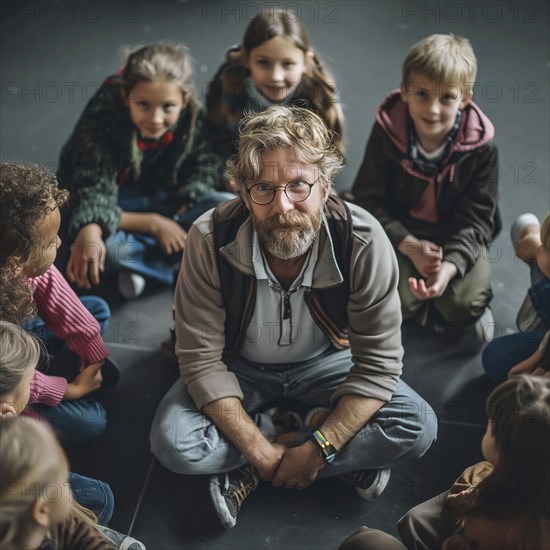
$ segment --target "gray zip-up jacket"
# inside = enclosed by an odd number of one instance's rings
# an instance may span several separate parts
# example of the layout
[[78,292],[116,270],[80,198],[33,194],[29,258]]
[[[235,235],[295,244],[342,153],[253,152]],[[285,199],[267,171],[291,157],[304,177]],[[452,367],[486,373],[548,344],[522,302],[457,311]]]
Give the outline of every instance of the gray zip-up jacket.
[[[402,372],[401,317],[400,302],[397,290],[398,270],[394,250],[379,222],[359,206],[348,204],[352,214],[353,236],[349,281],[344,281],[334,255],[333,244],[326,222],[322,224],[320,239],[320,252],[314,270],[312,286],[317,289],[343,284],[349,285],[348,328],[353,364],[347,377],[330,398],[334,401],[346,394],[354,394],[389,402]],[[243,397],[237,377],[228,370],[223,358],[225,343],[224,323],[226,316],[213,237],[213,209],[198,219],[189,232],[175,294],[177,351],[181,372],[189,392],[199,410],[208,403],[226,397]],[[241,226],[234,241],[221,249],[221,254],[234,268],[249,276],[255,276],[252,260],[252,222],[249,217]]]

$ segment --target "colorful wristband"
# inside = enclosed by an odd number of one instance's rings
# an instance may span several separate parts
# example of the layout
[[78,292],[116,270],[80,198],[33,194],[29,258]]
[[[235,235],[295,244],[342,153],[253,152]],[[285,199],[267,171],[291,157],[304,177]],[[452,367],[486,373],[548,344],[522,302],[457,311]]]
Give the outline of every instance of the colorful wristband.
[[338,452],[336,448],[328,441],[321,431],[317,430],[311,434],[310,438],[319,448],[321,458],[327,463],[330,464],[333,462]]

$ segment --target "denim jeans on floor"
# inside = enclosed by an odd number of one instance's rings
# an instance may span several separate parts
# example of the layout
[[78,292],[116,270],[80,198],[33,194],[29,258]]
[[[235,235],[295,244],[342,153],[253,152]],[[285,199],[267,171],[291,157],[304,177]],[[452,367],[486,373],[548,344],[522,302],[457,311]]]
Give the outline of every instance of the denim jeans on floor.
[[73,494],[75,500],[82,506],[94,512],[98,519],[98,523],[102,525],[108,525],[114,510],[114,497],[111,488],[107,483],[71,472],[69,475],[69,481]]
[[[348,471],[396,466],[402,462],[422,456],[436,439],[437,421],[433,408],[401,380],[392,397],[340,452],[331,467],[322,469],[319,477],[328,477]],[[208,418],[197,410],[181,377],[171,388],[158,407],[152,426],[150,437],[153,453],[164,466],[177,473],[195,475],[230,471],[245,463],[245,459],[237,448],[231,444]],[[253,414],[267,404],[278,398],[294,399],[311,406],[330,406],[330,396],[346,377],[352,365],[350,350],[329,352],[307,362],[291,365],[258,365],[239,359],[228,364],[228,368],[237,376],[244,395],[243,406],[249,414]],[[274,436],[273,426],[267,415],[255,415],[256,422],[268,439]],[[310,432],[301,432],[298,442],[305,441]],[[228,409],[227,414],[235,414]]]
[[[57,338],[46,325],[45,321],[38,316],[37,316],[23,324],[23,328],[41,339],[47,346],[50,351],[53,355],[57,354],[63,347],[65,343]],[[84,306],[96,320],[100,326],[100,332],[102,335],[106,331],[111,314],[109,306],[105,300],[96,296],[81,296],[79,298]]]
[[[174,265],[178,265],[181,260],[181,253],[169,255],[165,254],[154,237],[148,235],[117,230],[105,240],[107,252],[107,262],[106,266],[110,269],[130,271],[164,284],[172,285],[174,278]],[[156,212],[167,216],[167,203],[169,197],[164,194],[160,194],[156,197],[146,197],[139,195],[135,190],[122,188],[119,192],[118,204],[124,211],[133,212]],[[194,221],[204,213],[223,201],[235,198],[233,194],[226,192],[212,192],[205,197],[189,210],[175,219],[187,232]]]
[[77,400],[64,400],[54,407],[50,407],[40,404],[31,405],[30,407],[49,422],[56,431],[61,439],[70,441],[80,445],[86,444],[100,436],[105,431],[106,425],[106,411],[98,402],[91,399],[79,399]]
[[545,331],[535,331],[531,332],[522,332],[509,335],[498,338],[492,341],[484,348],[482,356],[482,365],[488,376],[496,383],[500,383],[507,379],[508,373],[514,366],[533,355],[540,345],[545,334]]

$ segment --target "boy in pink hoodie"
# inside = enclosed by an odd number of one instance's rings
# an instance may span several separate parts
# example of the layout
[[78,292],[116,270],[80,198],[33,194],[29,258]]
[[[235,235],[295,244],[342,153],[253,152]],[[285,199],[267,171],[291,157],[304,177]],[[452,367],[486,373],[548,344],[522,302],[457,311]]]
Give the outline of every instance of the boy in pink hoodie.
[[492,296],[489,265],[486,252],[488,243],[498,232],[501,225],[497,202],[498,190],[498,152],[493,142],[494,127],[476,104],[471,101],[477,68],[477,62],[469,40],[451,35],[431,35],[412,46],[403,64],[401,88],[390,93],[378,108],[375,122],[353,190],[356,202],[376,216],[384,227],[396,250],[400,269],[399,289],[403,318],[425,324],[430,302],[447,323],[463,326],[476,323],[480,338],[490,339],[494,326],[488,305]]

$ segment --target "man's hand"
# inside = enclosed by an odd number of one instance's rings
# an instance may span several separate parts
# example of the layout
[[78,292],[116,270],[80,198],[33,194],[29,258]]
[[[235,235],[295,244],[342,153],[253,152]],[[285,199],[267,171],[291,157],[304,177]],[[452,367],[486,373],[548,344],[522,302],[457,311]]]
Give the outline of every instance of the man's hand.
[[100,370],[104,363],[103,361],[98,363],[92,364],[82,370],[75,380],[68,385],[63,399],[72,400],[79,399],[100,388],[102,381],[102,375]]
[[436,273],[427,278],[427,280],[410,277],[408,280],[410,289],[413,295],[419,300],[427,300],[439,298],[444,294],[448,286],[449,282],[453,279],[457,272],[456,266],[450,262],[445,261],[442,262],[440,270]]
[[100,279],[100,272],[104,271],[106,252],[105,244],[102,238],[102,228],[98,225],[93,223],[84,226],[79,231],[71,248],[71,255],[67,267],[67,275],[70,281],[77,284],[81,288],[90,289],[92,284],[97,285]]
[[418,240],[413,236],[408,234],[398,246],[399,251],[405,256],[409,258],[412,262],[419,274],[426,279],[434,275],[440,271],[443,257],[443,248],[428,240]]
[[273,480],[285,452],[285,447],[276,443],[272,444],[266,440],[265,445],[260,445],[255,449],[250,452],[245,454],[250,462],[256,469],[261,478],[269,482]]
[[282,487],[301,490],[312,484],[318,476],[318,472],[323,468],[325,464],[320,455],[318,450],[313,442],[308,440],[300,446],[286,449],[275,476],[272,482],[275,487]]
[[186,231],[174,220],[159,214],[154,214],[151,223],[151,233],[155,238],[165,253],[170,254],[180,252],[184,247],[187,237]]

